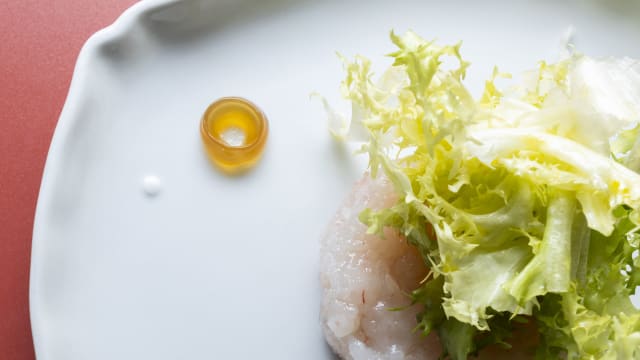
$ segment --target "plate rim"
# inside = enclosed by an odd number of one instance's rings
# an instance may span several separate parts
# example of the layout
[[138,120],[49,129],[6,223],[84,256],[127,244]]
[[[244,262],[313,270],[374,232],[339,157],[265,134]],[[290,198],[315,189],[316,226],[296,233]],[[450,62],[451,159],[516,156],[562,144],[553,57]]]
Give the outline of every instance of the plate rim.
[[32,230],[30,259],[28,303],[32,340],[36,358],[40,360],[48,360],[45,345],[45,337],[44,311],[40,311],[40,290],[42,286],[42,271],[41,266],[44,255],[43,243],[46,239],[43,227],[50,212],[52,179],[56,177],[58,165],[62,157],[63,147],[75,125],[82,120],[76,115],[78,110],[76,105],[82,103],[86,96],[82,91],[88,82],[88,76],[91,72],[90,64],[95,55],[99,53],[101,47],[108,43],[114,43],[136,30],[136,26],[145,15],[162,8],[190,2],[182,0],[142,0],[129,7],[120,14],[113,23],[99,30],[90,36],[83,45],[77,57],[72,74],[69,88],[51,139],[48,149],[38,192]]

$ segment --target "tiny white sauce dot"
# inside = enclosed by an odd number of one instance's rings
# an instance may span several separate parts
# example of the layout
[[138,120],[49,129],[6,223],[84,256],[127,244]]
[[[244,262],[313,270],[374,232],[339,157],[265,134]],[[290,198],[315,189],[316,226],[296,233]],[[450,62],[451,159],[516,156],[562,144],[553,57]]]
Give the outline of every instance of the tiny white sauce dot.
[[148,175],[143,178],[142,184],[142,188],[145,194],[150,197],[153,197],[159,194],[162,189],[162,183],[159,177],[154,175]]
[[242,146],[245,142],[245,134],[243,130],[239,128],[235,127],[229,127],[222,132],[221,137],[224,142],[230,146]]

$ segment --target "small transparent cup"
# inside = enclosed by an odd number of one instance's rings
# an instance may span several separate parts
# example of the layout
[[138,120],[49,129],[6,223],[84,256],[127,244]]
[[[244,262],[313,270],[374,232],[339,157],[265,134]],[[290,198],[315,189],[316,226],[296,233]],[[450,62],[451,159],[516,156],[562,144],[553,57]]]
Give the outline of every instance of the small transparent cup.
[[[263,112],[254,104],[246,99],[238,97],[226,97],[214,101],[206,110],[201,121],[200,131],[207,155],[213,164],[227,174],[238,174],[246,171],[254,166],[261,158],[268,135],[268,121]],[[238,145],[232,145],[224,139],[225,132],[231,129],[244,135],[242,143]]]

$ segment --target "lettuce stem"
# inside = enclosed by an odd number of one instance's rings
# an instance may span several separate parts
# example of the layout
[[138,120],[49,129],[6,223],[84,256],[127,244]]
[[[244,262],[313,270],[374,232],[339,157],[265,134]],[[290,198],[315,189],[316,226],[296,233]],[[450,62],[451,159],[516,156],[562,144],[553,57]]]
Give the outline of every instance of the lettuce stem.
[[575,196],[562,192],[551,199],[547,212],[547,221],[544,232],[543,243],[544,249],[546,253],[545,260],[546,278],[548,282],[546,286],[546,291],[559,293],[568,291],[570,283],[571,269],[571,243],[572,225],[575,213],[576,205]]
[[558,191],[550,195],[549,203],[546,213],[546,223],[540,251],[515,278],[511,284],[511,295],[515,297],[519,304],[523,304],[535,297],[550,292],[560,293],[568,291],[571,279],[571,244],[572,226],[576,208],[575,196],[566,192]]

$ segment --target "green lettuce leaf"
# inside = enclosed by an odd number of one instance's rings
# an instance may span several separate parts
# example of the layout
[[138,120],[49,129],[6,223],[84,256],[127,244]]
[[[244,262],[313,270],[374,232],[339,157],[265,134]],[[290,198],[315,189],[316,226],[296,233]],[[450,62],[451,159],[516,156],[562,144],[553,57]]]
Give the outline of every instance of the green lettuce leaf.
[[495,69],[478,101],[463,83],[469,64],[460,54],[461,44],[444,47],[410,32],[401,36],[391,33],[393,63],[378,81],[372,80],[371,61],[360,56],[351,61],[342,57],[346,74],[340,92],[350,102],[352,117],[341,116],[325,102],[333,133],[340,138],[360,143],[360,152],[367,154],[372,176],[387,176],[400,199],[388,209],[363,211],[360,218],[370,233],[381,234],[385,227],[396,228],[417,248],[434,275],[412,293],[413,302],[423,304],[425,309],[417,318],[417,330],[425,334],[437,331],[447,355],[458,360],[482,350],[488,343],[503,343],[509,336],[511,322],[524,316],[533,317],[541,335],[538,358],[602,359],[639,359],[640,314],[628,298],[640,283],[639,260],[633,256],[640,244],[640,150],[640,65],[629,59],[596,60],[576,53],[556,63],[541,62],[515,86],[502,90],[495,81],[511,77]]

